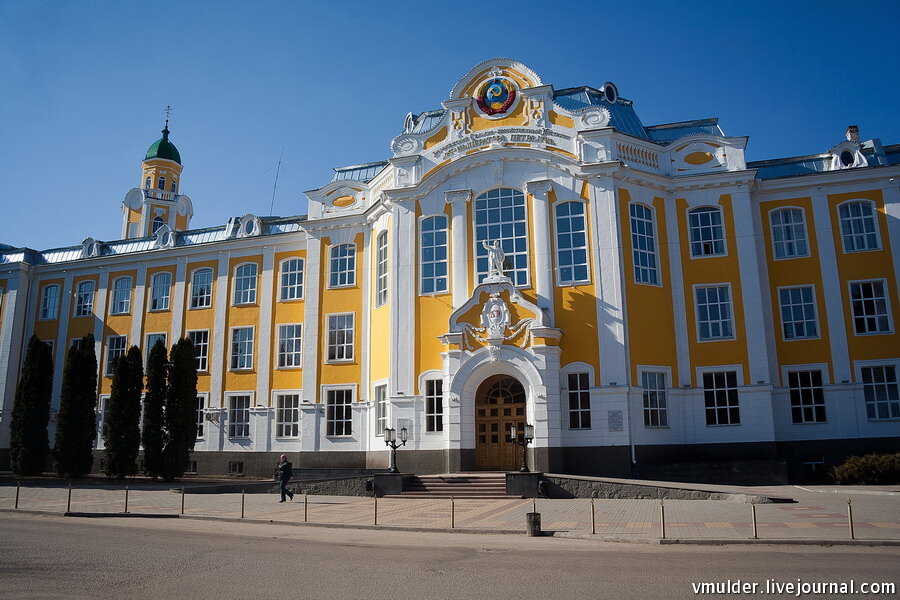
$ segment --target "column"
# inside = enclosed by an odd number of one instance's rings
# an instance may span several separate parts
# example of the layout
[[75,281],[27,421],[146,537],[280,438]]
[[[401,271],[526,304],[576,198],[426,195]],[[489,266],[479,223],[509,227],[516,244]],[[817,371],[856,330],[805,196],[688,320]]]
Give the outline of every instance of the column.
[[[389,392],[393,397],[399,390],[409,394],[415,394],[415,355],[413,351],[415,347],[415,298],[417,286],[407,286],[406,292],[398,295],[391,301],[391,318],[392,322],[390,350],[393,356],[403,356],[405,360],[392,360],[391,365],[391,381]],[[415,265],[417,252],[416,235],[416,218],[415,209],[395,203],[393,215],[396,240],[391,255],[396,264]]]
[[62,376],[68,347],[67,338],[68,325],[72,302],[73,275],[68,272],[65,277],[60,297],[59,317],[56,341],[54,351],[55,355],[52,392],[51,399],[51,411],[59,410]]
[[[316,403],[318,399],[318,387],[317,382],[319,358],[319,305],[321,297],[320,283],[321,279],[321,260],[322,243],[319,238],[308,235],[306,243],[307,251],[305,265],[306,272],[304,282],[305,307],[302,346],[302,401],[308,403]],[[313,436],[301,435],[304,449],[309,449],[306,439],[317,445],[317,438]]]
[[134,296],[131,308],[132,319],[129,346],[134,345],[142,348],[142,328],[145,311],[146,279],[146,275],[147,267],[146,263],[140,263],[136,272]]
[[472,190],[468,189],[445,191],[445,202],[451,205],[451,242],[450,273],[453,309],[460,307],[469,298],[468,281],[468,252],[469,248],[467,214],[467,204],[472,197]]
[[3,286],[2,310],[3,314],[2,328],[0,328],[0,448],[9,448],[9,426],[12,407],[22,355],[23,346],[28,339],[24,337],[27,301],[30,279],[24,265],[20,265],[17,270],[10,278],[2,280]]
[[226,367],[227,355],[226,350],[230,345],[226,329],[226,317],[229,298],[229,253],[223,251],[219,253],[214,294],[214,323],[210,343],[212,353],[210,365],[210,398],[209,407],[222,407],[224,372]]
[[169,337],[169,346],[171,346],[182,337],[185,313],[186,267],[186,257],[177,257],[173,297],[171,305],[172,317],[171,329]]
[[672,295],[677,361],[677,383],[682,386],[692,384],[692,372],[688,341],[688,331],[682,265],[681,243],[677,208],[674,196],[670,193],[665,196],[665,216],[668,248],[674,249],[668,252],[670,267],[670,275]]
[[262,273],[259,292],[259,329],[257,333],[257,346],[258,352],[256,366],[257,380],[256,405],[269,406],[270,376],[271,357],[273,344],[272,328],[273,314],[273,283],[275,266],[274,265],[274,249],[271,245],[263,248],[262,265]]
[[534,234],[535,262],[533,269],[538,306],[546,311],[548,318],[548,326],[555,327],[554,312],[554,299],[553,295],[554,275],[553,263],[549,250],[553,247],[550,241],[550,218],[549,193],[553,188],[551,180],[542,180],[526,183],[528,192],[532,197],[532,221]]
[[97,375],[97,394],[99,392],[103,370],[103,365],[101,361],[104,342],[103,338],[109,292],[108,287],[109,276],[107,268],[101,268],[97,291],[95,309],[95,325],[93,334],[95,339],[95,352],[98,370]]

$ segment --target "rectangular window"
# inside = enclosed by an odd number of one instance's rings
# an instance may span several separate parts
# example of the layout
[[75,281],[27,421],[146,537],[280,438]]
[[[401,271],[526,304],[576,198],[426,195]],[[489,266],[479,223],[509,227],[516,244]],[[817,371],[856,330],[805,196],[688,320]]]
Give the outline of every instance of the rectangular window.
[[204,438],[204,410],[206,403],[206,398],[202,395],[197,395],[197,410],[196,415],[197,433],[196,438]]
[[301,357],[302,324],[278,325],[278,343],[277,364],[279,368],[302,367]]
[[212,289],[213,273],[212,269],[205,268],[195,271],[192,277],[190,308],[197,309],[210,308],[212,305]]
[[170,302],[170,294],[172,277],[170,273],[166,272],[161,272],[153,276],[151,286],[150,309],[152,311],[168,310]]
[[230,369],[235,370],[247,370],[253,368],[253,351],[254,331],[253,327],[240,327],[232,329],[231,357],[230,364]]
[[725,371],[721,372],[707,372],[702,375],[706,416],[707,426],[734,425],[740,424],[740,416],[737,385],[737,373],[733,371]]
[[52,320],[57,318],[58,312],[60,289],[60,285],[50,285],[43,288],[40,316],[40,320]]
[[352,432],[352,413],[351,409],[353,389],[329,389],[326,393],[326,436],[349,436]]
[[354,313],[328,315],[328,336],[327,361],[351,361],[354,357]]
[[589,373],[570,373],[567,375],[568,391],[568,403],[569,425],[570,429],[590,429],[591,425],[590,399],[589,384]]
[[188,337],[194,346],[195,354],[197,361],[197,369],[200,373],[208,371],[209,336],[209,330],[188,331]]
[[644,427],[668,427],[666,372],[651,372],[641,373],[643,404]]
[[817,338],[818,332],[814,296],[814,290],[812,286],[804,286],[800,287],[778,288],[781,311],[783,336],[785,340]]
[[861,370],[866,404],[867,416],[869,420],[883,420],[900,419],[900,392],[896,375],[896,367],[892,365],[864,367]]
[[771,227],[775,258],[780,259],[809,256],[803,210],[798,208],[785,208],[770,212]]
[[303,298],[303,271],[304,263],[303,259],[296,258],[283,261],[281,265],[281,274],[280,299],[282,301],[298,300]]
[[130,312],[130,304],[132,284],[132,277],[122,277],[115,280],[113,286],[113,299],[110,314],[126,314]]
[[76,304],[74,314],[75,317],[81,317],[92,316],[95,287],[94,280],[80,282],[77,289],[76,300]]
[[50,339],[52,340],[41,340],[49,347],[50,351],[51,359],[53,359],[53,354],[55,346],[55,340]]
[[842,237],[845,252],[867,251],[880,249],[877,230],[876,212],[874,202],[861,200],[843,203],[839,208]]
[[655,285],[659,283],[656,248],[655,231],[652,210],[647,206],[640,204],[633,203],[629,205],[632,241],[635,282]]
[[439,432],[443,431],[443,380],[438,379],[426,380],[425,384],[426,416],[426,432]]
[[254,304],[256,301],[257,277],[257,265],[254,263],[247,263],[237,267],[235,271],[234,293],[233,304],[237,305],[244,304]]
[[249,427],[250,407],[251,397],[248,395],[240,395],[236,396],[230,396],[229,401],[228,426],[228,436],[234,438],[244,438],[249,437]]
[[384,431],[387,426],[387,410],[388,406],[387,397],[387,385],[379,385],[374,387],[374,394],[376,414],[376,436],[384,436]]
[[300,394],[276,394],[276,437],[281,438],[294,437],[299,437],[299,425],[300,415],[299,410],[300,398]]
[[330,256],[330,270],[329,287],[333,287],[355,286],[355,266],[356,248],[354,244],[342,244],[331,247]]
[[444,293],[448,292],[448,243],[447,216],[439,215],[426,218],[421,221],[420,242],[420,293],[425,294]]
[[113,375],[116,359],[125,355],[127,346],[127,336],[109,336],[107,339],[107,357],[105,371],[105,373],[108,377]]
[[826,422],[822,372],[818,370],[788,372],[788,380],[790,391],[792,422],[797,424],[806,423],[822,423]]
[[850,288],[851,302],[855,333],[859,335],[886,333],[890,333],[892,329],[885,286],[885,280],[850,282]]
[[718,286],[700,287],[695,288],[697,306],[698,334],[700,340],[706,340],[729,339],[733,337],[733,327],[732,323],[730,294],[729,285]]
[[375,307],[381,306],[387,303],[388,295],[388,251],[387,232],[383,231],[377,236],[376,247],[376,282]]
[[167,333],[152,333],[147,335],[144,359],[146,364],[146,361],[149,356],[150,352],[156,343],[157,341],[161,341],[166,348],[167,342]]
[[480,195],[475,200],[474,214],[475,218],[474,253],[477,271],[476,284],[481,283],[490,271],[490,254],[484,243],[491,244],[498,241],[504,254],[503,271],[517,287],[527,286],[529,282],[528,229],[525,195],[519,190],[510,188],[497,188]]
[[582,283],[589,281],[588,270],[588,254],[584,203],[570,201],[557,204],[555,210],[558,274],[558,284],[563,285]]
[[725,255],[725,245],[724,230],[722,222],[722,211],[716,207],[700,207],[689,212],[689,229],[691,253],[691,257],[718,256]]

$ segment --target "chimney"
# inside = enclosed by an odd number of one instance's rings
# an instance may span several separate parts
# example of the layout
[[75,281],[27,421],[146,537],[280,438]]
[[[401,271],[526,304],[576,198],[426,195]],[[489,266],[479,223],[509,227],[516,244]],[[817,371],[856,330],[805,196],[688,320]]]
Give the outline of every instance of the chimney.
[[858,143],[859,141],[859,130],[858,126],[854,125],[850,125],[847,129],[846,134],[846,138],[848,141]]

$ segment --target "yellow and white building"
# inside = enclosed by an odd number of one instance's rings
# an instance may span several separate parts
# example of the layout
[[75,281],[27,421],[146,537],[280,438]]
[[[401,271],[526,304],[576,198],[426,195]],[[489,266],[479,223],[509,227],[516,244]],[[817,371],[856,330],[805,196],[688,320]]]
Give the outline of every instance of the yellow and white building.
[[[299,467],[383,467],[387,462],[384,427],[408,428],[410,441],[400,453],[401,469],[420,473],[517,468],[518,447],[505,439],[511,425],[533,424],[536,437],[529,451],[537,469],[555,472],[661,476],[684,464],[707,469],[712,461],[782,472],[784,460],[793,476],[840,461],[846,454],[897,448],[900,441],[900,342],[896,320],[900,247],[900,146],[861,140],[855,127],[822,154],[749,163],[743,158],[748,138],[726,136],[714,118],[646,127],[613,84],[557,90],[514,59],[491,59],[478,65],[456,83],[438,110],[408,116],[385,161],[335,169],[333,180],[308,192],[308,215],[283,218],[244,215],[216,228],[189,229],[194,206],[181,191],[182,163],[166,129],[142,161],[141,184],[125,195],[120,241],[86,239],[81,246],[42,251],[0,248],[0,449],[9,446],[9,416],[25,343],[33,333],[52,344],[55,358],[54,409],[58,404],[64,348],[92,331],[100,366],[98,426],[111,385],[107,364],[134,343],[146,351],[158,339],[192,338],[199,356],[198,438],[194,457],[199,472],[270,473],[274,455],[286,452]],[[491,259],[502,259],[503,273],[492,272]]]

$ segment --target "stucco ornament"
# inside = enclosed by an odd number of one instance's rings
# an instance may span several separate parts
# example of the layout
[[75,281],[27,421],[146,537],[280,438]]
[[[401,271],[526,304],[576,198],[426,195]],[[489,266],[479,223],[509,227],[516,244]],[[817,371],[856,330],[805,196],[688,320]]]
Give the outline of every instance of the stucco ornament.
[[506,330],[510,322],[510,313],[505,301],[504,302],[497,292],[491,294],[484,306],[482,313],[482,327],[486,330],[488,339],[492,339],[503,338]]

